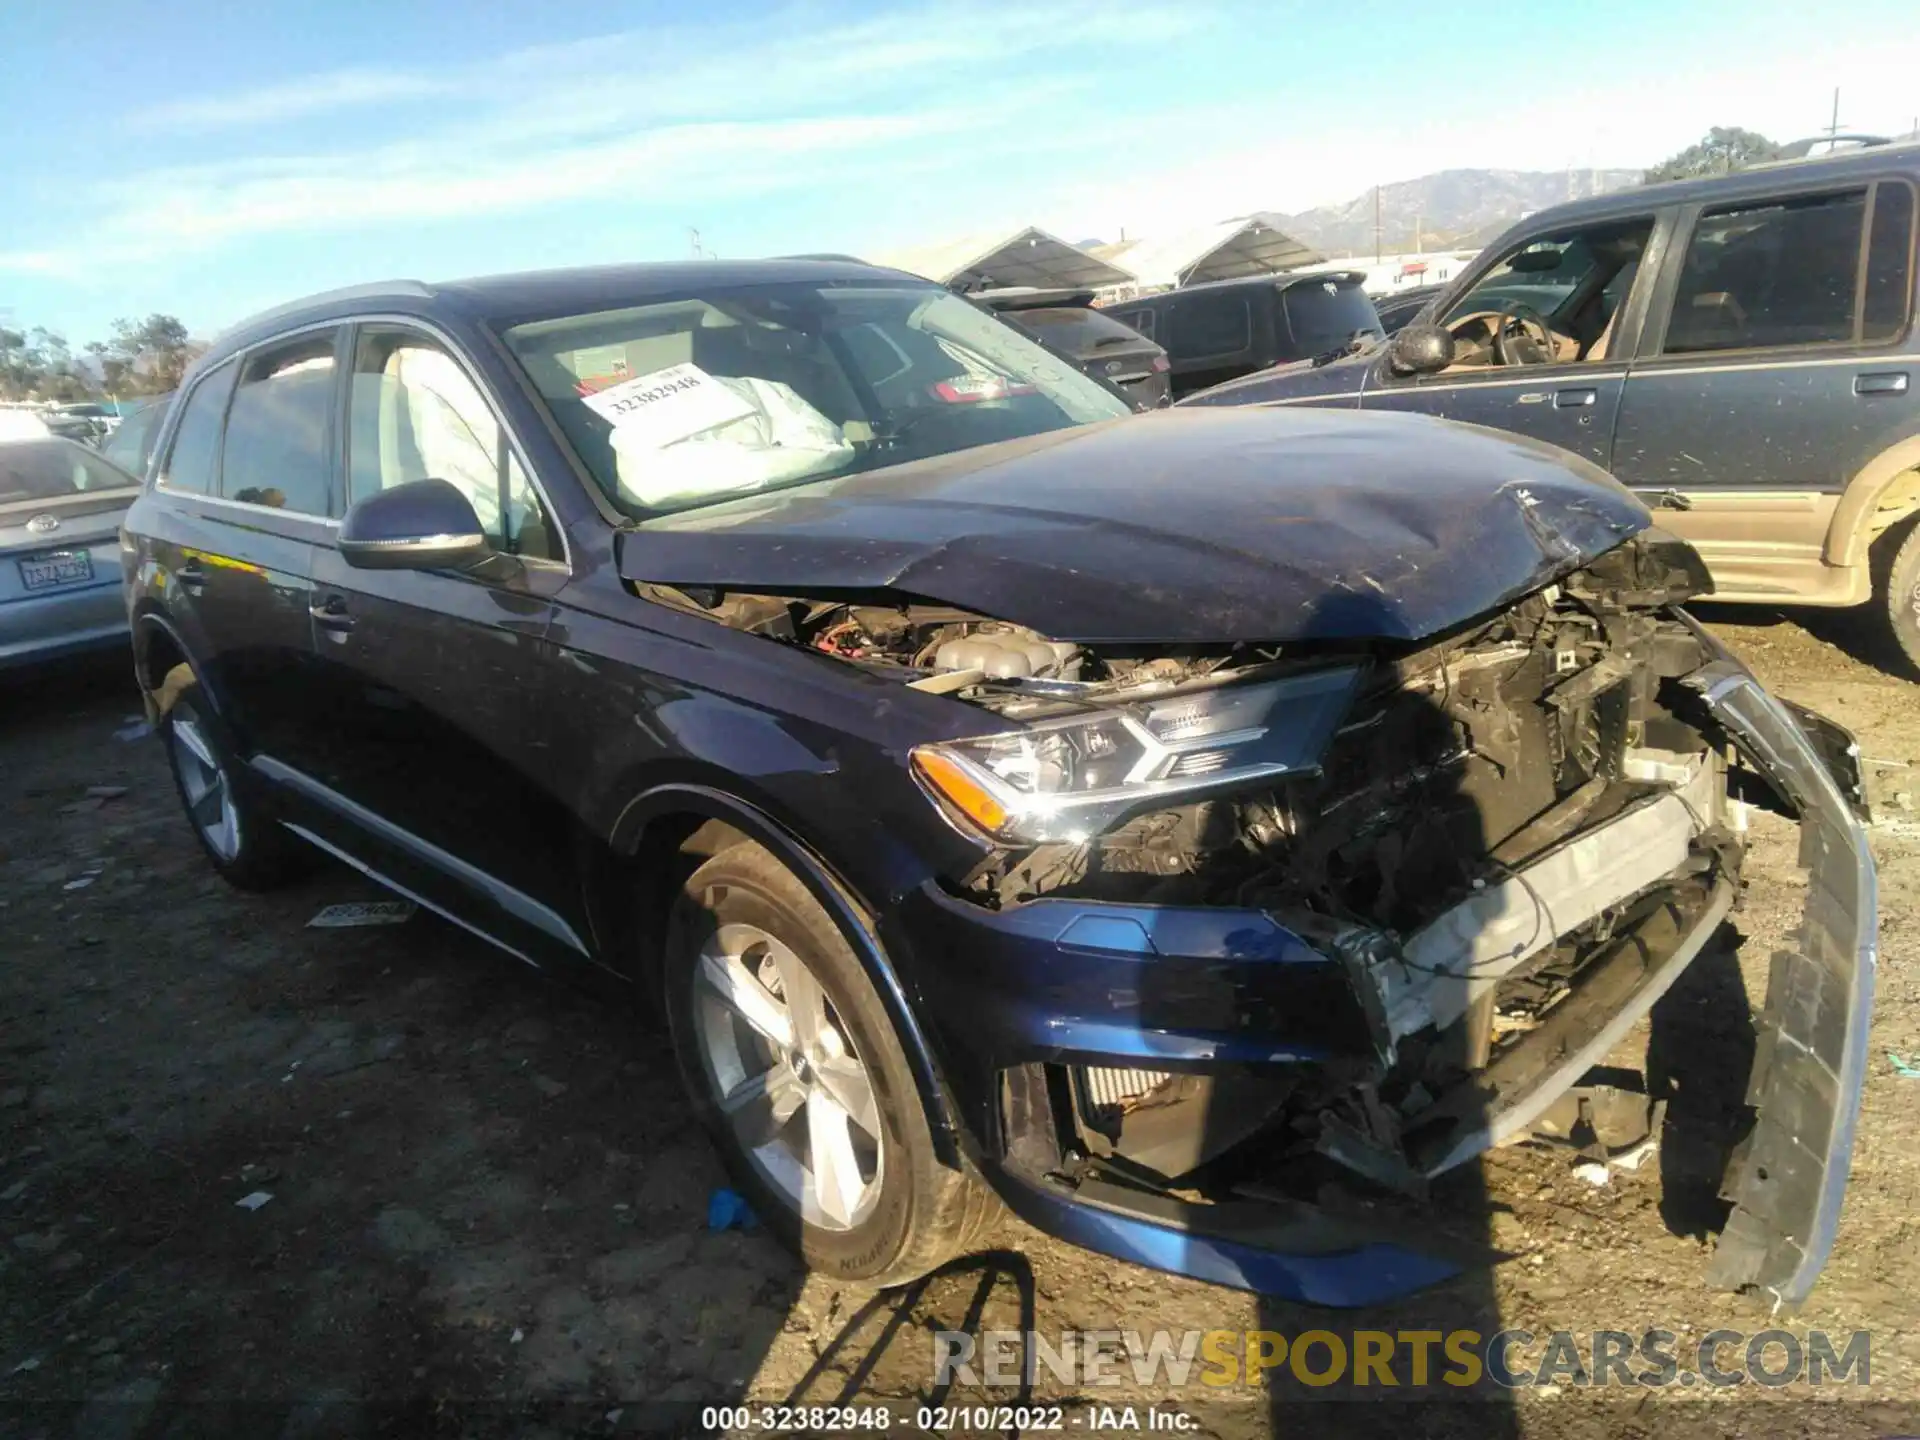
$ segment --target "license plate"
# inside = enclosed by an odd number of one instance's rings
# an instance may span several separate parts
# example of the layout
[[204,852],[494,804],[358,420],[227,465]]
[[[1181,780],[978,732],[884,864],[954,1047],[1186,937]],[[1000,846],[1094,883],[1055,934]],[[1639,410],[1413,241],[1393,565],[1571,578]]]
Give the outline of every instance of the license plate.
[[82,550],[45,553],[21,559],[18,563],[24,590],[33,591],[92,581],[94,574],[91,552]]

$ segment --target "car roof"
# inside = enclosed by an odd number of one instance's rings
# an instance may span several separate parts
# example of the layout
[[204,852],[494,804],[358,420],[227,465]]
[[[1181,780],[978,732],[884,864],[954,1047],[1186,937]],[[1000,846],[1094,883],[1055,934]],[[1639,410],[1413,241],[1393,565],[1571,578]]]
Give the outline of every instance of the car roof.
[[1625,218],[1643,215],[1652,209],[1704,200],[1714,201],[1776,193],[1784,187],[1818,186],[1830,182],[1838,183],[1901,170],[1920,178],[1920,142],[1902,142],[1861,147],[1821,157],[1762,164],[1725,174],[1635,186],[1557,205],[1530,214],[1516,228],[1538,231],[1618,217]]
[[1359,270],[1332,269],[1296,272],[1276,272],[1197,283],[1113,303],[1109,308],[1117,310],[1157,302],[1163,302],[1198,293],[1217,292],[1246,287],[1269,287],[1285,289],[1299,284],[1328,282],[1364,283],[1365,273]]
[[787,258],[643,263],[521,272],[437,282],[395,279],[322,292],[269,309],[238,322],[216,338],[205,359],[213,363],[266,337],[301,326],[381,310],[430,316],[440,311],[491,324],[698,296],[704,292],[783,283],[867,281],[901,282],[937,289],[924,278],[850,259]]

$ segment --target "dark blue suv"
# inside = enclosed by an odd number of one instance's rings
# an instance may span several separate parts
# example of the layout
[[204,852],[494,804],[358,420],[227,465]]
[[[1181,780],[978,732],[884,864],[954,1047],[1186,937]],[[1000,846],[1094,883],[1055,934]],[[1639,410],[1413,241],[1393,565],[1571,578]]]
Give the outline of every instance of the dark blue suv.
[[1659,524],[1693,544],[1709,567],[1716,601],[1882,607],[1904,652],[1920,665],[1920,347],[1914,331],[1915,222],[1920,146],[1902,143],[1609,194],[1541,211],[1507,232],[1391,342],[1365,347],[1326,364],[1283,367],[1190,398],[1189,405],[1306,404],[1417,412],[1488,425],[1549,441],[1604,467],[1654,509]]
[[1843,733],[1773,700],[1676,606],[1706,583],[1696,557],[1596,468],[1534,441],[1417,418],[1256,409],[1130,413],[1121,398],[967,300],[909,276],[849,262],[789,260],[584,270],[332,293],[245,322],[201,358],[171,407],[122,541],[137,670],[199,844],[233,884],[269,886],[325,851],[534,967],[614,977],[658,1004],[693,1105],[761,1217],[813,1264],[851,1281],[900,1282],[966,1248],[1003,1202],[1037,1225],[1121,1258],[1330,1304],[1366,1302],[1439,1279],[1486,1252],[1441,1235],[1423,1207],[1427,1181],[1574,1104],[1587,1071],[1701,951],[1737,895],[1746,787],[1799,813],[1813,896],[1801,949],[1775,957],[1755,1132],[1727,1183],[1738,1204],[1713,1265],[1717,1281],[1804,1296],[1833,1242],[1865,1062],[1876,939],[1873,879]]

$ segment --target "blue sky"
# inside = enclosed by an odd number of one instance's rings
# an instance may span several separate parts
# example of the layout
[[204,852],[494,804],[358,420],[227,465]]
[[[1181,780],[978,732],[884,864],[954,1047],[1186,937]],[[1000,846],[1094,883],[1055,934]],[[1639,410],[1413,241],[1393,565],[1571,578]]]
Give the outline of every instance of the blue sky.
[[1843,121],[1863,130],[1906,130],[1920,106],[1920,34],[1905,3],[1859,0],[1844,7],[1625,0],[1587,8],[1540,4],[1289,5],[1221,0],[1028,0],[1024,3],[496,5],[457,0],[328,0],[322,4],[12,0],[0,7],[0,90],[10,125],[0,146],[0,323],[61,329],[76,344],[103,334],[113,317],[167,310],[207,334],[254,310],[315,289],[398,275],[432,278],[555,265],[688,256],[692,226],[709,252],[732,256],[830,248],[870,254],[1004,225],[1037,223],[1073,239],[1175,229],[1257,209],[1302,209],[1446,166],[1635,166],[1661,158],[1718,122],[1791,138],[1825,124],[1832,86],[1843,87]]

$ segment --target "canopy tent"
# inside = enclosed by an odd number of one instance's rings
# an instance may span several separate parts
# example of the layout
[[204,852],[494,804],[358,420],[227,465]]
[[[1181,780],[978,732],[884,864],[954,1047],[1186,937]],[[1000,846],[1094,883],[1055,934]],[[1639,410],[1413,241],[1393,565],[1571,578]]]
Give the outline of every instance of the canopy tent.
[[1013,287],[1076,289],[1109,287],[1133,283],[1132,273],[1031,225],[1011,234],[966,236],[935,245],[873,257],[875,262],[924,276],[960,291]]
[[1110,263],[1130,269],[1143,289],[1173,288],[1205,282],[1268,274],[1323,262],[1324,256],[1279,229],[1273,222],[1280,217],[1258,213],[1163,237],[1149,237],[1134,241],[1110,256]]

